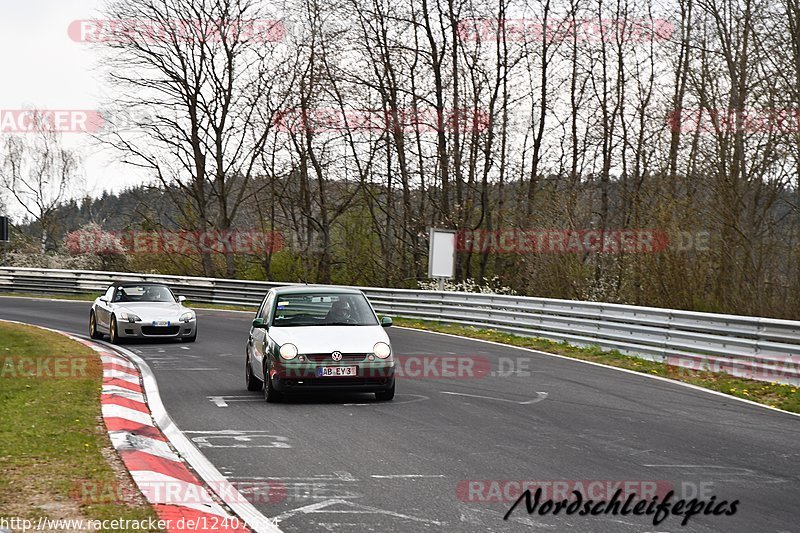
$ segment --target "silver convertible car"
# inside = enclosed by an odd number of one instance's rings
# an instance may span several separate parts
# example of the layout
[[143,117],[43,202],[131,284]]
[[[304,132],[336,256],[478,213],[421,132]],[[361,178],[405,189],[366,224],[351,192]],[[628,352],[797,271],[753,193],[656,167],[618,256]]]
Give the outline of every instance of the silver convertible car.
[[95,300],[90,311],[89,324],[89,332],[92,339],[100,339],[105,334],[109,335],[110,342],[117,343],[124,338],[152,338],[177,339],[187,342],[195,342],[197,335],[197,324],[195,312],[183,306],[185,297],[176,297],[166,285],[155,283],[119,282],[110,286],[104,295]]

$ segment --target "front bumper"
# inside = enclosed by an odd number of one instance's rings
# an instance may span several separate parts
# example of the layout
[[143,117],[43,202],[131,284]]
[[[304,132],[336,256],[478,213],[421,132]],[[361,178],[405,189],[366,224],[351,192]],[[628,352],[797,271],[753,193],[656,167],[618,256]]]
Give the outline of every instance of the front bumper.
[[118,321],[117,326],[117,333],[120,338],[187,338],[195,336],[197,331],[197,320],[187,322],[168,322],[168,326],[155,326],[150,322],[132,322]]
[[[335,363],[329,362],[276,362],[270,372],[270,376],[274,389],[280,392],[323,391],[377,392],[384,391],[393,387],[395,378],[395,361],[390,359],[372,361]],[[333,367],[331,366],[350,367],[356,367],[356,376],[319,377],[316,370],[320,367]]]

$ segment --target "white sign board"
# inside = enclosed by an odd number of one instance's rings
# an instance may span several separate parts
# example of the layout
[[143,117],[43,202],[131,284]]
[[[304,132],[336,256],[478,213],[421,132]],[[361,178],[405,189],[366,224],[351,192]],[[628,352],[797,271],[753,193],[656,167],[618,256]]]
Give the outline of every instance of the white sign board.
[[456,234],[455,230],[431,228],[429,235],[428,276],[431,278],[453,278],[455,274],[456,244]]

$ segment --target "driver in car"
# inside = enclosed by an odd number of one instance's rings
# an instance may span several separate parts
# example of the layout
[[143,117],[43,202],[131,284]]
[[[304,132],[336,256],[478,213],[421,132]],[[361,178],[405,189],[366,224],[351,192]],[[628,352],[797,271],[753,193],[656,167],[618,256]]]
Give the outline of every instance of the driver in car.
[[345,299],[340,299],[334,302],[333,302],[326,316],[326,322],[333,323],[347,323],[348,321],[353,319],[352,312],[350,305]]

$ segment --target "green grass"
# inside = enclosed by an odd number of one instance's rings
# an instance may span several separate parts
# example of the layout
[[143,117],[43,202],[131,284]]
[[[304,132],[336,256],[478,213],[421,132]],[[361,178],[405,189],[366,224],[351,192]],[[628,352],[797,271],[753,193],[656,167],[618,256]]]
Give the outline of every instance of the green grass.
[[595,362],[688,383],[792,412],[800,413],[800,390],[794,386],[735,377],[728,374],[680,368],[621,354],[617,351],[603,351],[599,346],[581,348],[540,338],[518,336],[494,330],[403,318],[393,318],[394,324],[399,326],[451,334],[496,342],[509,345],[533,349],[577,359]]
[[[116,519],[145,520],[156,515],[136,488],[113,448],[102,421],[100,398],[102,379],[102,365],[96,352],[59,334],[28,326],[0,322],[0,515],[7,518],[18,517],[36,520],[43,516],[55,519]],[[56,377],[26,376],[20,372],[20,361],[40,361],[44,358],[63,362],[67,371]],[[105,494],[102,498],[82,496],[86,487],[104,487],[103,491],[89,492],[96,495]]]

